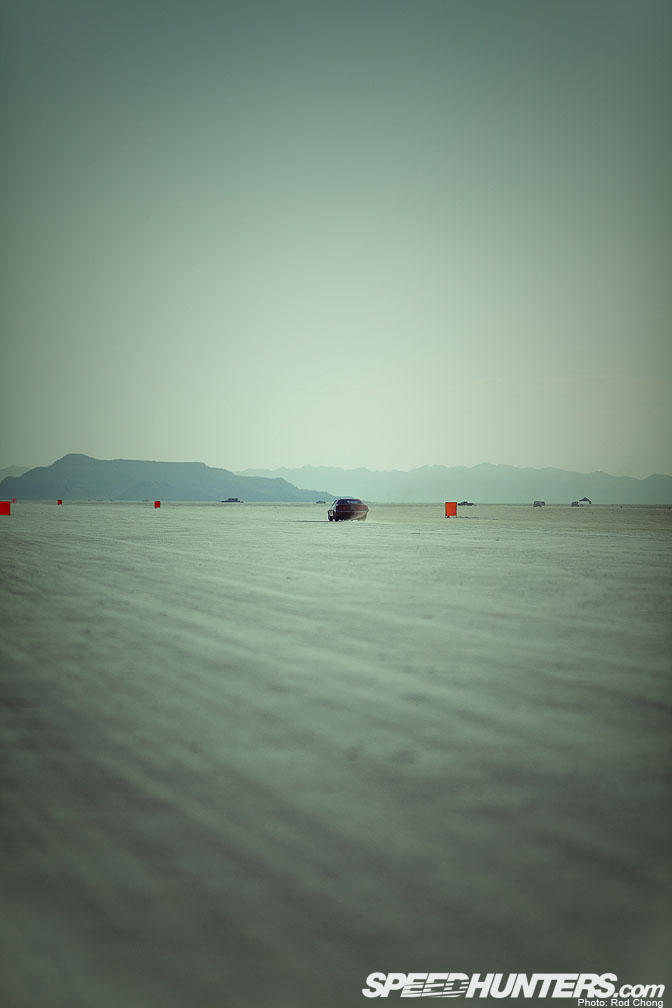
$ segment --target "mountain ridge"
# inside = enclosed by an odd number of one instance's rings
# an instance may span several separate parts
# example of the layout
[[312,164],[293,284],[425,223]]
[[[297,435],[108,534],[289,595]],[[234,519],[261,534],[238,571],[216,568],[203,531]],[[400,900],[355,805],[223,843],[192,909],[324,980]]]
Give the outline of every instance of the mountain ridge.
[[[481,462],[475,467],[426,465],[408,471],[308,466],[294,468],[230,470],[211,467],[202,462],[164,462],[124,459],[101,460],[79,453],[69,453],[48,466],[34,468],[0,480],[0,497],[31,499],[147,500],[151,499],[220,501],[232,496],[250,501],[305,502],[342,496],[356,496],[371,501],[432,503],[443,500],[469,500],[478,503],[529,503],[534,500],[544,500],[548,503],[566,503],[586,497],[596,504],[672,505],[672,476],[657,473],[642,479],[602,472],[582,473],[550,467],[539,469]],[[315,490],[315,486],[330,488]]]
[[550,467],[539,469],[487,463],[481,463],[473,467],[422,466],[411,470],[377,470],[306,466],[296,469],[283,467],[274,470],[250,469],[239,471],[240,475],[281,476],[299,487],[309,479],[330,486],[337,496],[355,496],[374,501],[429,503],[444,500],[467,500],[484,503],[526,503],[542,499],[549,503],[566,503],[586,497],[595,503],[612,504],[672,505],[672,475],[654,474],[643,479],[625,476],[615,476],[599,471],[584,473]]
[[78,453],[69,453],[47,467],[36,467],[19,476],[5,477],[0,483],[0,496],[30,500],[43,500],[55,498],[78,500],[113,500],[220,501],[233,496],[252,502],[306,502],[330,496],[329,491],[298,488],[280,477],[244,477],[225,469],[209,467],[203,462],[164,462],[124,459],[102,460]]
[[7,477],[17,477],[24,474],[26,472],[31,468],[27,466],[20,466],[12,465],[0,469],[0,482]]

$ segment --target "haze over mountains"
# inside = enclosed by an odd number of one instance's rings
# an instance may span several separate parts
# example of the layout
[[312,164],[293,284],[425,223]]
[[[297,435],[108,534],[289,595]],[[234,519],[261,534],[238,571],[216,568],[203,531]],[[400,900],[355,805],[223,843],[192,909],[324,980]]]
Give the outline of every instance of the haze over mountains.
[[251,502],[306,502],[352,495],[371,502],[434,502],[446,500],[468,500],[477,503],[531,503],[534,499],[554,503],[566,503],[586,497],[596,504],[672,505],[672,475],[653,475],[645,479],[616,477],[600,472],[587,474],[551,468],[536,469],[486,464],[468,467],[427,466],[408,471],[372,471],[366,468],[350,469],[306,466],[298,469],[280,468],[275,470],[249,469],[237,473],[195,462],[163,462],[136,460],[100,460],[81,454],[69,454],[46,467],[38,467],[5,477],[0,483],[0,498],[7,499],[149,500],[220,501],[232,496]]
[[0,470],[0,481],[7,477],[17,477],[30,470],[29,467],[11,465]]
[[202,463],[186,462],[162,462],[135,460],[98,460],[82,454],[68,454],[47,467],[37,467],[17,477],[6,477],[0,484],[0,497],[33,500],[46,500],[54,498],[77,500],[116,500],[217,501],[235,497],[252,502],[276,501],[281,502],[295,502],[312,501],[329,496],[328,492],[297,488],[278,477],[249,477],[237,475],[225,469],[211,468]]
[[587,474],[551,468],[540,469],[520,468],[504,465],[481,464],[470,468],[464,467],[426,466],[408,471],[371,471],[365,468],[349,469],[305,466],[299,469],[280,468],[275,470],[247,469],[240,474],[247,476],[281,477],[300,487],[310,485],[328,486],[335,496],[355,496],[369,501],[412,502],[430,502],[448,500],[467,500],[479,503],[524,503],[539,499],[551,503],[567,503],[587,497],[594,503],[656,505],[672,504],[672,475],[653,475],[644,479],[612,476],[602,472]]

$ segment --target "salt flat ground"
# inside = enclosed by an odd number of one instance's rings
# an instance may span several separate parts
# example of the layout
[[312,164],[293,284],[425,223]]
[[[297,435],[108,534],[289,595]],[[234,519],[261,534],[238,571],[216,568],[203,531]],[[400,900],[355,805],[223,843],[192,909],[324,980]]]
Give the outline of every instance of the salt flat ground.
[[672,574],[672,509],[477,506],[445,520],[441,505],[373,505],[368,522],[328,524],[325,505],[68,504],[20,503],[0,523],[2,651],[2,899],[4,1008],[315,1008],[369,1004],[360,992],[370,971],[616,972],[622,982],[664,983],[669,946],[669,734]]

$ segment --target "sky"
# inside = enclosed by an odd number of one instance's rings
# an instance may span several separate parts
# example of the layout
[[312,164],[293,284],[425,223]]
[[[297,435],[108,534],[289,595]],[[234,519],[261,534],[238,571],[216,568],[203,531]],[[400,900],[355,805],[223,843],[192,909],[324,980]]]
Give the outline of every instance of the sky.
[[672,130],[672,6],[665,0],[135,0],[3,0],[0,9],[0,285],[0,465],[47,465],[70,451],[98,457],[198,461],[230,469],[315,465],[389,469],[493,463],[639,476],[672,472]]

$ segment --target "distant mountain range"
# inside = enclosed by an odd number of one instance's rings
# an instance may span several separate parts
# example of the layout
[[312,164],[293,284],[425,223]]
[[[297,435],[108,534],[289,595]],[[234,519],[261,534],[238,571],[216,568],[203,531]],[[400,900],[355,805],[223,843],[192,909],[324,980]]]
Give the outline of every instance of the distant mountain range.
[[0,483],[0,499],[34,500],[62,499],[81,500],[108,500],[223,501],[229,496],[252,502],[305,502],[329,498],[330,492],[297,488],[280,477],[241,476],[225,469],[211,468],[202,463],[184,462],[163,462],[132,460],[100,460],[81,454],[68,454],[47,467],[36,467],[16,476],[7,476]]
[[300,487],[314,485],[329,486],[334,496],[355,496],[368,501],[413,502],[460,501],[467,500],[477,503],[530,503],[535,500],[543,500],[549,503],[569,503],[587,497],[595,504],[625,504],[658,505],[672,504],[672,475],[653,475],[643,479],[612,476],[602,472],[586,474],[553,468],[537,469],[487,464],[470,467],[427,466],[407,471],[371,471],[365,468],[351,469],[314,467],[308,466],[298,469],[281,468],[276,470],[246,469],[239,474],[246,476],[281,477]]
[[0,472],[0,499],[145,500],[222,501],[233,497],[252,502],[308,502],[352,495],[370,502],[433,502],[449,500],[483,503],[530,503],[535,500],[567,504],[586,497],[596,504],[672,505],[672,475],[653,475],[645,479],[612,476],[602,472],[586,474],[552,468],[536,469],[486,464],[468,467],[427,466],[407,471],[372,471],[366,468],[350,469],[305,466],[299,469],[247,469],[238,473],[193,462],[162,462],[135,460],[100,460],[81,454],[69,454],[48,466],[26,470],[16,466]]
[[14,466],[10,466],[0,470],[0,482],[6,477],[14,477],[19,476],[28,471],[30,467]]

